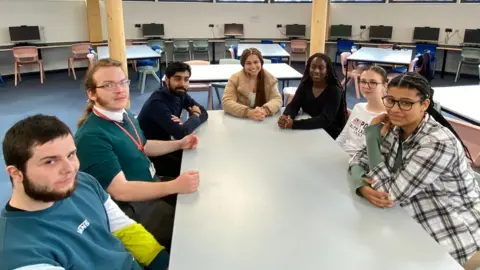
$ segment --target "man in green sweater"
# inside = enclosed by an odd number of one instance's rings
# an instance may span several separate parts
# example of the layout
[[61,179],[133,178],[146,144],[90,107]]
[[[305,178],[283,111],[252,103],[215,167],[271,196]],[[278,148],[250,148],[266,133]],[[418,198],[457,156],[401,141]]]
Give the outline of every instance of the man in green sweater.
[[165,270],[168,266],[168,253],[143,226],[126,216],[92,176],[78,171],[79,167],[74,140],[68,127],[54,116],[36,115],[20,121],[8,130],[3,141],[3,151],[8,172],[13,186],[12,196],[0,216],[0,270],[22,269],[27,270],[82,270],[86,269],[139,270],[146,268],[152,270]]
[[79,127],[75,137],[80,163],[80,170],[94,176],[105,190],[109,193],[127,215],[141,224],[156,237],[156,239],[169,249],[173,228],[174,209],[176,201],[176,193],[194,193],[199,185],[199,173],[195,171],[186,171],[174,180],[168,181],[164,178],[158,177],[149,158],[163,155],[174,151],[195,148],[199,140],[193,133],[180,140],[168,141],[146,140],[135,117],[127,110],[129,95],[129,81],[122,69],[120,62],[110,59],[101,59],[88,71],[85,86],[90,102],[83,118],[78,122]]

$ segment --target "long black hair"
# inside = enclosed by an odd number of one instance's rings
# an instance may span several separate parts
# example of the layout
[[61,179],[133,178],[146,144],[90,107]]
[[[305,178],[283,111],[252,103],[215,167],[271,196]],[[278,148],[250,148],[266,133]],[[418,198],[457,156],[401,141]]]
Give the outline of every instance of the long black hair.
[[438,122],[442,125],[450,130],[456,137],[462,145],[465,151],[466,155],[468,159],[472,160],[470,153],[468,149],[463,142],[455,130],[445,118],[434,107],[434,101],[433,99],[434,91],[431,87],[427,79],[420,74],[416,72],[409,72],[401,76],[398,76],[392,79],[388,84],[388,88],[393,87],[413,89],[416,89],[420,98],[422,102],[429,98],[430,104],[426,112],[431,116]]
[[311,64],[314,59],[319,58],[323,60],[326,64],[327,72],[326,78],[328,87],[337,87],[341,92],[341,109],[345,117],[345,122],[348,117],[346,98],[345,92],[341,84],[333,67],[332,61],[328,55],[321,53],[316,53],[311,55],[307,61],[306,67],[304,71],[303,76],[298,87],[299,89],[305,87],[311,88],[313,85],[313,81],[310,74],[310,70]]

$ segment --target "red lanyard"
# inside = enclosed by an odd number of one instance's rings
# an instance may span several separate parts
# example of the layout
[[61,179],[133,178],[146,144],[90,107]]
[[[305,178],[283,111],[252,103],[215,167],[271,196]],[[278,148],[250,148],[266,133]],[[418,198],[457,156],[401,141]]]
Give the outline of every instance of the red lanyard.
[[105,120],[110,121],[112,122],[124,132],[135,144],[140,151],[144,153],[145,153],[143,144],[141,139],[139,135],[135,126],[127,114],[127,118],[136,134],[137,140],[123,127],[115,121],[112,120],[94,108],[92,109],[96,115]]

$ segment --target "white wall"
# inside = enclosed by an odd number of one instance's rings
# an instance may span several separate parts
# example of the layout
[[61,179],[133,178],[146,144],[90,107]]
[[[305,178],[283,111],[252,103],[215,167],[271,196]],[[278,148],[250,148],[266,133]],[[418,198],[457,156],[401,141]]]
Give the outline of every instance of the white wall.
[[[221,37],[223,32],[222,25],[226,23],[244,23],[246,38],[283,38],[282,34],[276,29],[276,24],[306,24],[309,32],[311,4],[257,4],[237,3],[239,4],[129,2],[124,2],[125,33],[127,38],[142,38],[141,31],[133,25],[152,22],[165,24],[165,38],[206,38]],[[458,29],[462,35],[465,28],[479,28],[480,4],[344,4],[331,4],[330,24],[354,24],[354,36],[360,33],[359,25],[394,25],[393,41],[410,41],[414,26],[426,26]],[[0,0],[0,44],[9,44],[8,25],[39,25],[44,27],[44,42],[79,41],[88,39],[85,0]],[[66,60],[70,53],[69,48],[63,49],[45,49],[42,52],[46,70],[66,68]],[[11,52],[0,52],[0,73],[10,75],[13,71],[13,58]],[[458,62],[459,53],[449,53],[448,71],[454,71]],[[104,7],[102,2],[102,26],[104,39],[107,38]],[[450,44],[458,44],[462,41],[456,36],[450,40]],[[215,24],[214,34],[207,24]],[[330,46],[329,53],[334,50]],[[441,37],[442,41],[444,37],[443,31]]]

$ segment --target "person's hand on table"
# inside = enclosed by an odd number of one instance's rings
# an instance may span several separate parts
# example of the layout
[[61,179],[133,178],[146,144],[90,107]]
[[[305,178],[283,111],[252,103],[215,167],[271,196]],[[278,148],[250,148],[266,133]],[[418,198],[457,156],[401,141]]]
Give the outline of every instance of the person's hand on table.
[[375,183],[375,180],[367,178],[364,178],[364,181],[370,185],[368,186],[364,186],[360,188],[359,189],[360,194],[371,203],[376,206],[380,208],[391,208],[393,205],[393,201],[388,199],[389,194],[384,192],[381,192],[377,191],[370,186],[371,184]]
[[255,107],[257,108],[248,111],[248,117],[249,117],[256,121],[263,121],[265,118],[267,114],[264,108],[259,107]]
[[201,116],[199,115],[201,115],[201,111],[199,107],[195,105],[191,107],[189,107],[189,111],[191,115]]
[[383,126],[381,130],[381,135],[382,137],[386,135],[387,133],[393,126],[387,114],[384,113],[378,116],[373,119],[372,120],[370,124],[373,125],[381,123],[383,123]]
[[196,192],[198,189],[200,180],[199,176],[199,172],[195,171],[188,171],[183,173],[174,180],[172,181],[171,182],[173,186],[173,191],[176,193],[183,194]]
[[293,119],[288,115],[281,115],[279,118],[278,123],[278,127],[282,129],[292,129],[293,125]]
[[172,115],[171,118],[172,121],[179,124],[179,125],[183,125],[183,121],[182,123],[181,119],[174,115]]
[[180,148],[184,150],[189,149],[195,149],[198,143],[198,137],[194,134],[193,133],[186,136],[182,139],[180,141]]

